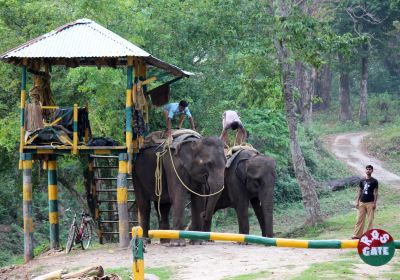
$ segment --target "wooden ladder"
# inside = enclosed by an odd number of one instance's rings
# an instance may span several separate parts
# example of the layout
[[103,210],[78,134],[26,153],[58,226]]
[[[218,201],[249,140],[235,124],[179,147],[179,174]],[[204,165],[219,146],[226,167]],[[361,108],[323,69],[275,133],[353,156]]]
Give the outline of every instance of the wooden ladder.
[[[93,167],[94,175],[93,179],[96,186],[95,199],[97,216],[96,220],[98,227],[99,244],[103,244],[106,242],[118,242],[118,215],[117,192],[118,160],[118,156],[108,155],[89,155],[93,161]],[[128,214],[130,227],[138,225],[138,215],[133,184],[132,177],[128,177]]]

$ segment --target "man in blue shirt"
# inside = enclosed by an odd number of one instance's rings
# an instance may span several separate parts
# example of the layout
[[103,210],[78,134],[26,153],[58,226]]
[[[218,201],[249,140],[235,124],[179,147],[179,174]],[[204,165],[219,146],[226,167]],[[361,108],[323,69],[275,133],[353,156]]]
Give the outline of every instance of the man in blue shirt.
[[182,126],[184,119],[185,115],[188,117],[191,123],[192,129],[195,130],[195,127],[193,118],[188,108],[188,104],[189,103],[184,100],[182,100],[178,103],[171,103],[167,104],[163,107],[164,111],[163,112],[166,123],[168,136],[172,135],[171,134],[171,123],[175,116],[179,116],[179,119],[178,128],[179,130]]

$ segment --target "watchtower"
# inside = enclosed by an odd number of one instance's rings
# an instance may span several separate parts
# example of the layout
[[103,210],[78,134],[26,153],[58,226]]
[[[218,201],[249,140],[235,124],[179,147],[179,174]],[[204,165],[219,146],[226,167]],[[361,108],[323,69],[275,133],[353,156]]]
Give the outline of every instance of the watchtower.
[[[117,187],[115,191],[117,199],[119,244],[124,247],[129,244],[128,197],[128,180],[127,175],[131,173],[134,154],[139,151],[149,118],[149,100],[145,86],[158,77],[147,77],[147,70],[153,66],[175,77],[174,81],[192,74],[157,58],[111,31],[88,19],[81,19],[60,27],[48,33],[27,42],[1,55],[0,60],[22,68],[20,114],[20,136],[19,147],[20,159],[19,166],[23,171],[23,208],[24,230],[24,250],[25,262],[33,258],[32,183],[32,165],[35,160],[43,160],[48,171],[48,189],[50,236],[50,248],[59,248],[58,190],[57,185],[57,157],[67,153],[80,157],[89,157],[89,171],[94,172],[93,159],[97,156],[118,156],[118,170]],[[49,74],[53,67],[111,67],[117,69],[126,68],[127,78],[125,100],[125,108],[120,108],[125,118],[125,142],[123,146],[96,146],[90,145],[91,138],[89,106],[80,104],[73,104],[68,108],[60,108],[57,104],[57,100],[51,95]],[[99,217],[99,208],[98,191],[94,182],[87,194],[92,197],[92,210],[97,220]],[[26,89],[28,73],[33,75],[34,84],[28,97]],[[48,137],[58,140],[49,144],[38,144],[38,139]],[[64,120],[70,116],[70,122]]]

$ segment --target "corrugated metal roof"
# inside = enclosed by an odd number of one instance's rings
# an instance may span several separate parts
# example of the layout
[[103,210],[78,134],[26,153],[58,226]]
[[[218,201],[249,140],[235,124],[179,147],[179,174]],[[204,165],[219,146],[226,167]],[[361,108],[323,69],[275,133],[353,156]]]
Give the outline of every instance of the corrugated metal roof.
[[[0,60],[20,65],[23,59],[43,59],[54,65],[70,65],[73,59],[73,66],[84,65],[102,65],[106,66],[113,65],[126,65],[126,61],[127,57],[131,57],[142,58],[146,63],[165,70],[177,76],[187,76],[193,74],[167,63],[153,56],[149,53],[130,42],[93,21],[88,19],[80,19],[74,22],[69,23],[50,32],[27,42],[1,55]],[[107,59],[113,59],[112,62]]]

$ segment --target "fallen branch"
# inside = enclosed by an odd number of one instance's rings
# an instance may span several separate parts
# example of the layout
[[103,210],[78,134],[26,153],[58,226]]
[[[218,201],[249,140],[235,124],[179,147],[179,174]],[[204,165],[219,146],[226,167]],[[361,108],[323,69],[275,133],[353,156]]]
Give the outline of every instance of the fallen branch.
[[88,277],[93,276],[100,277],[104,276],[104,271],[102,267],[103,266],[95,266],[93,267],[88,267],[75,272],[69,273],[64,275],[63,274],[61,279],[70,279],[84,277]]
[[336,191],[341,190],[347,187],[354,186],[358,186],[359,182],[360,182],[361,178],[357,176],[351,176],[353,177],[349,177],[333,180],[327,182],[323,182],[321,185],[321,187],[329,189],[333,191]]

